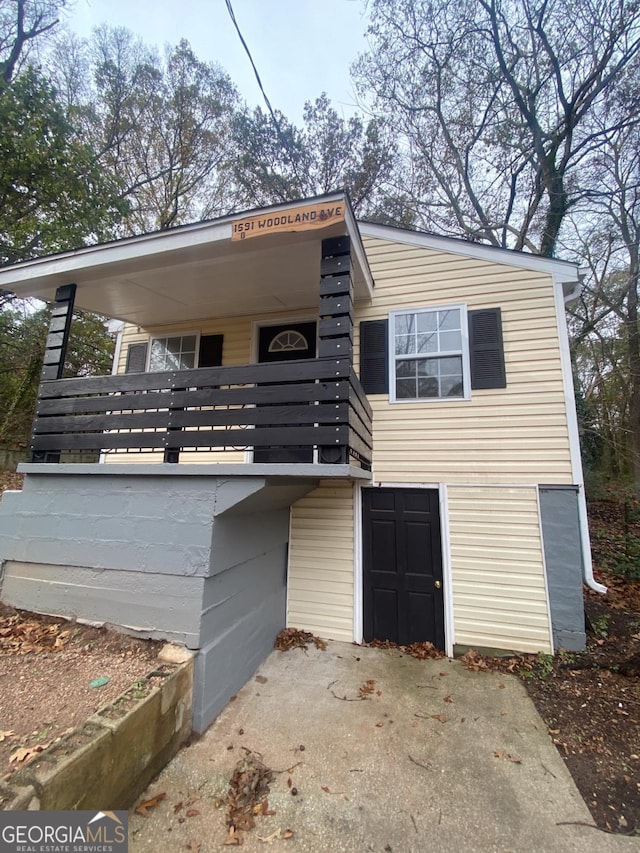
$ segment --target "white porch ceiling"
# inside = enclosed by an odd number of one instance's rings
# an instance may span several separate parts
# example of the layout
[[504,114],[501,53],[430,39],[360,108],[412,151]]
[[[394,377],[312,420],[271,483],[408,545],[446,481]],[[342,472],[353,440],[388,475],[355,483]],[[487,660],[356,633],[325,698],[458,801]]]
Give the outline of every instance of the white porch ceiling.
[[[153,326],[208,318],[312,308],[318,305],[322,240],[353,230],[340,222],[314,231],[272,234],[241,241],[231,241],[231,222],[223,221],[154,234],[35,260],[0,270],[0,289],[10,290],[19,296],[53,300],[57,286],[73,283],[77,284],[76,307],[143,326]],[[352,251],[352,260],[355,301],[369,301],[371,294],[370,274],[362,251]],[[362,250],[356,227],[355,241]]]

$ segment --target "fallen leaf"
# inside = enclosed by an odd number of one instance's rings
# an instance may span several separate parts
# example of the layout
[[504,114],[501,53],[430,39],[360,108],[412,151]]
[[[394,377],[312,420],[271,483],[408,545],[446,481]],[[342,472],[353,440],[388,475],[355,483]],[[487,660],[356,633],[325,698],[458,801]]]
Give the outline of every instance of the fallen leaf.
[[494,756],[500,759],[505,759],[513,763],[520,764],[522,763],[522,759],[518,755],[509,753],[502,749],[494,751]]
[[375,723],[376,727],[382,727],[384,726],[384,722],[382,721]]
[[15,735],[15,732],[11,730],[7,730],[3,731],[0,730],[0,743],[9,738]]
[[195,809],[191,809],[187,810],[186,815],[188,818],[197,816],[200,814],[199,810]]
[[290,789],[292,786],[292,780],[290,776],[289,776],[287,780],[287,784]]
[[488,665],[481,654],[476,650],[470,649],[462,656],[461,661],[466,668],[473,671],[485,671],[488,669]]
[[258,840],[269,843],[280,838],[282,830],[279,828],[270,835],[265,837],[257,836]]
[[451,704],[454,701],[452,696],[450,695],[448,695],[444,697],[444,702],[447,703]]
[[242,843],[242,838],[240,835],[236,834],[235,827],[231,826],[227,837],[224,843],[225,846],[240,846]]
[[288,839],[292,838],[294,834],[292,830],[288,829],[284,831],[283,836],[282,834],[283,839]]
[[438,720],[442,723],[446,723],[448,720],[448,718],[446,714],[435,714],[430,716],[433,718]]
[[321,786],[322,790],[326,793],[330,793],[330,791],[329,787],[325,786]]
[[134,811],[144,817],[148,817],[148,810],[157,807],[160,802],[166,798],[166,793],[162,792],[139,804],[139,805]]
[[37,755],[46,749],[51,743],[45,743],[26,748],[24,747],[20,747],[11,754],[9,760],[9,764],[27,764]]
[[257,682],[261,684],[265,684],[268,680],[265,676],[260,675],[256,675],[254,679]]

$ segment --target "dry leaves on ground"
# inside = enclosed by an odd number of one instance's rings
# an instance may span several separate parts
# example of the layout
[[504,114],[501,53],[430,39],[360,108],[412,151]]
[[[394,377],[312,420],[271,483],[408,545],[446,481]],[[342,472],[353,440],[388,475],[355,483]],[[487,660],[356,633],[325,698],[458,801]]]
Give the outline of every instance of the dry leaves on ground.
[[260,815],[275,814],[269,807],[268,802],[269,786],[273,778],[273,771],[265,766],[256,754],[249,752],[237,762],[232,775],[227,796],[227,812],[226,823],[229,828],[228,836],[224,843],[228,846],[242,844],[242,833],[249,831],[255,826],[255,817]]
[[398,650],[415,658],[420,660],[444,658],[444,653],[436,648],[431,642],[418,642],[408,645],[400,645],[389,640],[379,641],[381,640],[374,640],[367,644],[372,647]]
[[70,628],[63,628],[59,623],[47,624],[40,620],[25,620],[22,615],[17,614],[9,616],[0,616],[0,649],[4,649],[25,654],[33,652],[38,653],[45,651],[60,651],[65,648],[72,632]]
[[321,650],[326,650],[327,646],[325,641],[317,637],[310,632],[300,630],[294,627],[290,627],[282,630],[277,636],[274,645],[274,649],[281,651],[287,651],[293,648],[302,648],[306,650],[311,643]]
[[135,810],[139,814],[146,818],[149,816],[149,810],[157,807],[160,802],[166,798],[166,793],[162,792],[155,795],[139,804]]

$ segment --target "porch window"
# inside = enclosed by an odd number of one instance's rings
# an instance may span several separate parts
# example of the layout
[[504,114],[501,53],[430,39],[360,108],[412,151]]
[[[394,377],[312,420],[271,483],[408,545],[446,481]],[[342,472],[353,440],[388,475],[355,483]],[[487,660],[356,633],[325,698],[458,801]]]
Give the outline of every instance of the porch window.
[[396,401],[434,399],[464,399],[469,397],[469,363],[466,310],[463,305],[454,305],[408,311],[391,312],[390,317],[390,377],[391,399]]
[[198,334],[193,333],[189,334],[153,338],[151,342],[149,366],[149,372],[156,372],[174,370],[193,369],[196,365],[196,354],[198,350]]

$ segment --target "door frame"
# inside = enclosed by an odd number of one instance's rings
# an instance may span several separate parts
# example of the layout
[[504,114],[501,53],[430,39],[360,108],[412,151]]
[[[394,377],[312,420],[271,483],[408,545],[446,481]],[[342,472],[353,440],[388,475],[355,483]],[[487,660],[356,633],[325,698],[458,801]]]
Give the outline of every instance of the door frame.
[[[250,364],[259,364],[259,330],[264,327],[282,325],[290,322],[294,324],[297,323],[312,322],[316,322],[316,353],[317,351],[317,325],[319,319],[317,313],[314,315],[306,311],[303,312],[294,312],[284,315],[268,315],[263,318],[252,318],[251,322],[250,339]],[[248,464],[253,464],[253,447],[246,447],[244,457],[244,462]]]
[[363,606],[363,510],[362,492],[363,488],[424,489],[437,490],[438,494],[443,581],[445,652],[448,657],[452,657],[455,639],[454,632],[452,581],[447,485],[440,483],[402,483],[383,481],[374,481],[366,485],[356,482],[354,492],[354,590],[353,629],[354,643],[363,644],[363,623],[364,619]]

